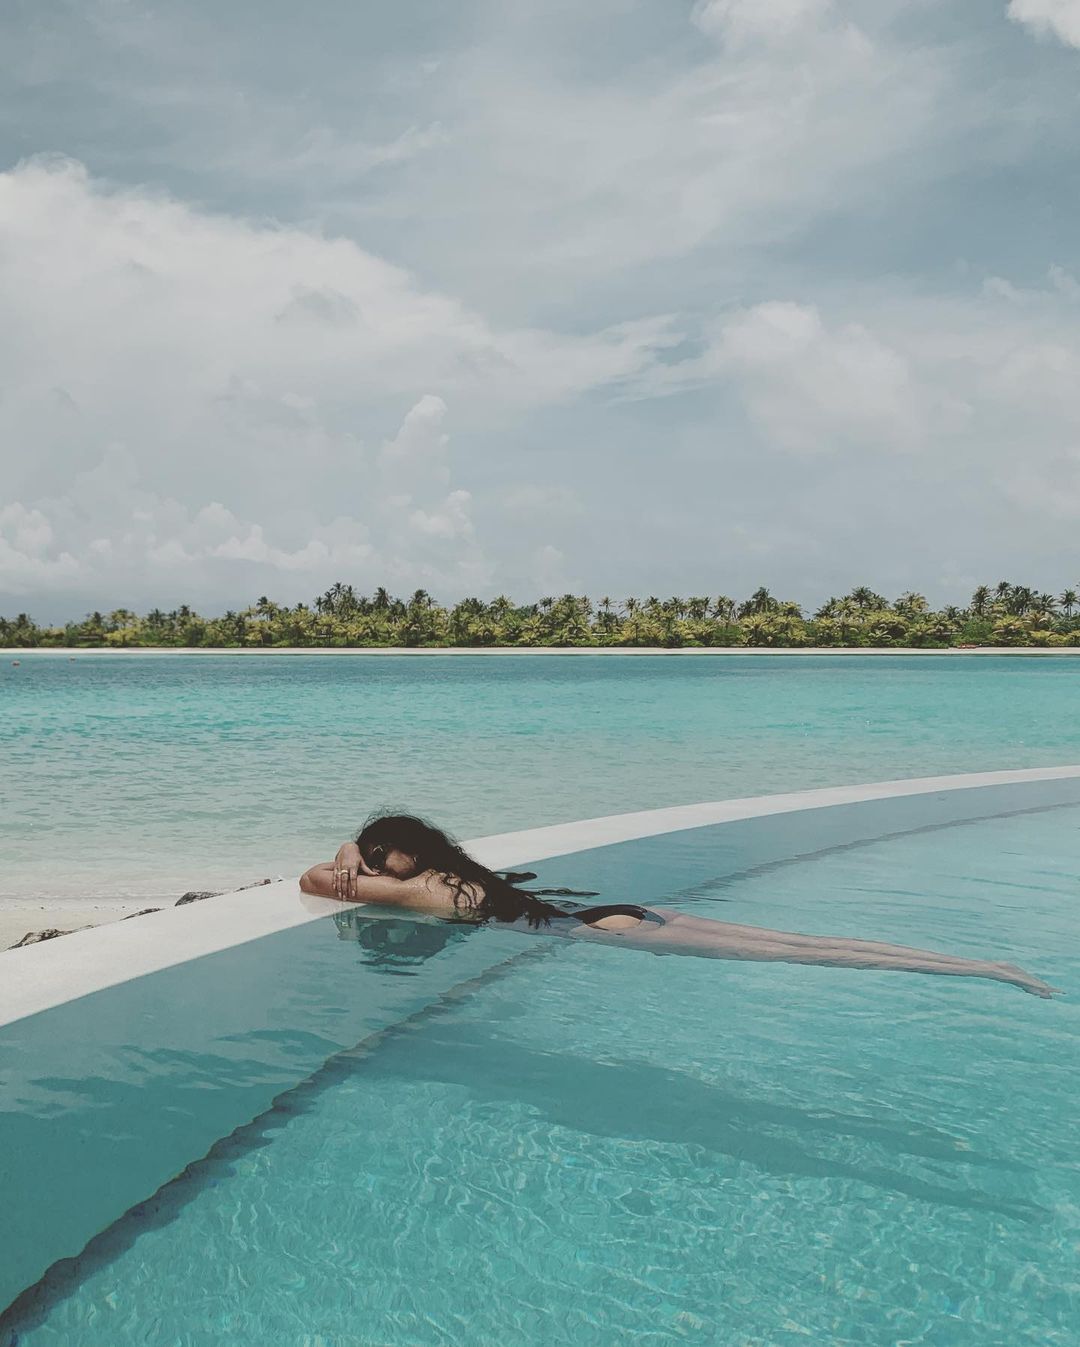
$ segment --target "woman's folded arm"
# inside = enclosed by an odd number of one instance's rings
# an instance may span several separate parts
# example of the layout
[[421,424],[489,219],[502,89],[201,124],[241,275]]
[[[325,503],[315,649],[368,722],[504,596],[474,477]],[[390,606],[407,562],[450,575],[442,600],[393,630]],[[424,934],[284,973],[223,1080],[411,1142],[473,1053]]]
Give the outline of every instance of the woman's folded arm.
[[[396,906],[446,916],[454,915],[454,891],[441,875],[429,871],[409,878],[398,878],[385,875],[357,874],[351,883],[349,895],[344,901]],[[300,878],[300,888],[304,893],[332,899],[340,899],[336,862],[323,862],[311,867]]]

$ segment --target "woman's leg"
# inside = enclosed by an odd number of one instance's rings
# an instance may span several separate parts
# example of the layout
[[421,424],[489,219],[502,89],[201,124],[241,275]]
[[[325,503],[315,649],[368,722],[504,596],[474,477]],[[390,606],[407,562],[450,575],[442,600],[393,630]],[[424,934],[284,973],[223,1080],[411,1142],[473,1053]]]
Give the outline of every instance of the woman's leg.
[[984,963],[962,956],[958,956],[885,942],[843,937],[819,936],[747,926],[735,926],[705,918],[685,917],[678,913],[679,929],[696,930],[701,937],[708,940],[717,938],[719,926],[751,942],[758,939],[772,946],[784,947],[794,952],[802,951],[818,952],[840,949],[867,956],[879,955],[887,959],[911,957],[923,960],[930,959],[936,964],[953,965],[960,969],[969,970],[973,963]]
[[1038,978],[1010,964],[970,959],[886,943],[838,937],[807,936],[761,928],[737,925],[665,912],[663,925],[643,922],[632,931],[582,934],[583,938],[603,940],[661,953],[734,960],[773,962],[982,978],[1008,983],[1047,999],[1055,990]]

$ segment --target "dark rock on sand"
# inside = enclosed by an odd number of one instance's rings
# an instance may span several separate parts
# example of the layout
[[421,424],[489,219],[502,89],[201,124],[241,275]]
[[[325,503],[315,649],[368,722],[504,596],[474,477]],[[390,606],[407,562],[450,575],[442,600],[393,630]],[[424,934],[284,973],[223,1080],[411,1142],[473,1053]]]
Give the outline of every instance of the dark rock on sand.
[[235,889],[223,891],[188,891],[177,900],[174,906],[181,906],[229,893],[242,891],[256,887],[267,885],[273,882],[269,877],[239,887]]
[[[12,950],[69,934],[78,929],[88,929],[81,927],[64,930],[53,928],[29,932],[14,944],[7,947]],[[240,887],[236,890],[220,891],[188,891],[173,906],[179,906],[218,896],[225,892],[233,892],[263,886],[273,882],[269,877]],[[126,920],[151,914],[163,910],[155,907],[128,914],[121,920]]]
[[55,928],[50,928],[39,931],[30,931],[8,949],[15,949],[56,938],[74,932],[70,930],[63,930]]

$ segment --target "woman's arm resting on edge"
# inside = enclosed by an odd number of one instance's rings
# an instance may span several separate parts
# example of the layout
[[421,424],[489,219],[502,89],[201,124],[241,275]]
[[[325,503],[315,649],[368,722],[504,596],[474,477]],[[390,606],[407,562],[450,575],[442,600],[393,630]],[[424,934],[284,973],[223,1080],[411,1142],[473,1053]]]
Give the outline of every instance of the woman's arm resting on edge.
[[[306,892],[343,901],[361,901],[357,889],[358,880],[364,876],[377,877],[373,871],[366,865],[356,842],[349,840],[340,845],[333,862],[321,863],[310,868],[301,879],[301,889]],[[377,901],[369,897],[368,901]]]
[[359,873],[350,881],[348,894],[342,899],[336,862],[324,862],[311,867],[299,880],[301,892],[321,897],[371,904],[393,906],[450,918],[455,915],[452,891],[438,875],[428,872],[404,880],[390,876]]
[[346,901],[408,905],[409,897],[415,897],[413,882],[385,876],[356,875],[351,881],[348,894],[343,897],[340,891],[339,872],[336,861],[317,864],[304,873],[299,882],[301,890],[307,894]]

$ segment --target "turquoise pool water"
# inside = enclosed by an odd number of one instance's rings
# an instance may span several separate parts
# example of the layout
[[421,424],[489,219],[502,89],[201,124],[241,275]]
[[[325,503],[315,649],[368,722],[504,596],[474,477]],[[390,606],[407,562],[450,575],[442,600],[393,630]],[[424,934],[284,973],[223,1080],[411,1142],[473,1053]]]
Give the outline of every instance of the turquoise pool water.
[[[1080,1174],[1074,1132],[1080,1105],[1080,950],[1075,936],[1080,886],[1080,809],[1074,806],[914,833],[751,868],[687,888],[672,876],[669,902],[684,909],[751,924],[880,938],[1024,964],[1069,993],[1050,1004],[990,982],[785,966],[712,963],[537,939],[537,955],[506,964],[332,1063],[92,1245],[85,1256],[47,1282],[33,1307],[4,1327],[18,1347],[202,1347],[205,1343],[369,1347],[667,1344],[971,1347],[1075,1345],[1080,1313]],[[359,911],[304,932],[325,942],[325,970],[311,1004],[375,978],[398,984],[509,935],[482,931],[441,943],[425,927],[415,943],[370,935]],[[585,887],[625,886],[617,848],[584,855],[576,871]],[[663,837],[646,842],[656,866],[677,852]],[[241,1046],[252,1064],[269,1047],[253,1032]],[[289,994],[298,1035],[305,1025],[303,1000]],[[550,867],[561,881],[576,869],[570,857]],[[99,1083],[94,1108],[108,1105],[108,1083]]]
[[27,655],[17,669],[0,663],[0,896],[164,896],[276,874],[295,874],[345,836],[369,810],[389,803],[426,811],[465,837],[665,805],[834,784],[1080,761],[1080,661],[1061,659],[878,657],[785,658],[549,657],[80,657]]

